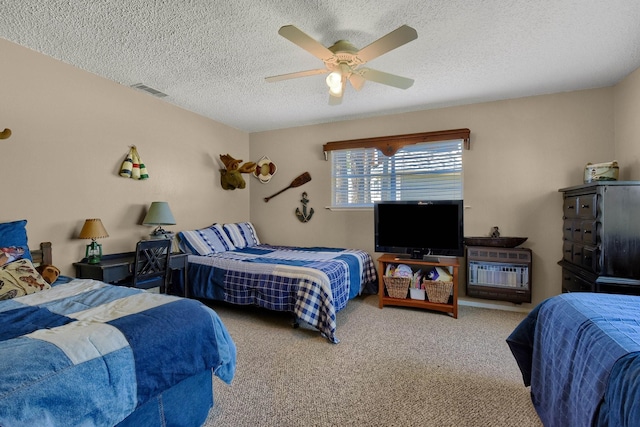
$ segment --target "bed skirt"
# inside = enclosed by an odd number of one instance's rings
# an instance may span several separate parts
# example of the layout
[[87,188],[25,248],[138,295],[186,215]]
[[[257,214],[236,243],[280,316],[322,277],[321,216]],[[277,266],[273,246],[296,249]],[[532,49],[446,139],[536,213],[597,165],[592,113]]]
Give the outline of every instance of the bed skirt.
[[213,404],[212,371],[207,370],[186,379],[142,405],[115,427],[163,427],[167,426],[184,427],[198,427],[204,423]]

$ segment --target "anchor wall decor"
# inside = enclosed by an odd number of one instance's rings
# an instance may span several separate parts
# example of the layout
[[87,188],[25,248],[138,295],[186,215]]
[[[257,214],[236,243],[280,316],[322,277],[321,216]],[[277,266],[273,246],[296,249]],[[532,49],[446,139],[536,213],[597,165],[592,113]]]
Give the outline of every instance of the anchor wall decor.
[[303,191],[302,195],[302,199],[300,200],[303,206],[301,212],[300,208],[296,208],[295,214],[300,221],[304,223],[310,221],[311,218],[314,212],[314,208],[310,208],[309,212],[307,212],[307,205],[309,201],[307,197],[307,193]]

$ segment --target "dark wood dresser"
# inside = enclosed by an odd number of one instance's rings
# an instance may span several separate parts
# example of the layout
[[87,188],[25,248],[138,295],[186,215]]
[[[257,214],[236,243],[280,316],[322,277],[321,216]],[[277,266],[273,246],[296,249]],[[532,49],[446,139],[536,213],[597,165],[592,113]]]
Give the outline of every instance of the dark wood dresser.
[[563,194],[563,257],[559,264],[562,268],[562,292],[582,291],[631,294],[640,295],[640,181],[601,181],[572,187],[560,189]]

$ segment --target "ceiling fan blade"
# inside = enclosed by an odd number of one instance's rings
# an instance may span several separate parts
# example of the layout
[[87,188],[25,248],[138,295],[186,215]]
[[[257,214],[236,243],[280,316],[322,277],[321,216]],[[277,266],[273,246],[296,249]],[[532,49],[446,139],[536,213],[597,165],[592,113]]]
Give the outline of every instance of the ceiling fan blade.
[[361,75],[354,73],[353,73],[349,76],[349,80],[353,88],[357,91],[361,90],[366,80]]
[[364,63],[369,61],[379,56],[403,45],[417,38],[417,32],[414,28],[404,25],[380,38],[362,49],[357,53],[357,57]]
[[331,59],[334,55],[329,49],[293,25],[288,25],[280,28],[278,32],[280,35],[297,45],[323,61]]
[[314,75],[327,73],[330,71],[326,69],[317,69],[297,72],[280,75],[268,77],[264,78],[268,82],[273,82],[290,79],[309,76]]
[[391,86],[402,89],[406,89],[412,86],[414,82],[414,79],[407,78],[392,74],[383,72],[376,70],[368,68],[362,68],[357,70],[358,72],[364,79]]

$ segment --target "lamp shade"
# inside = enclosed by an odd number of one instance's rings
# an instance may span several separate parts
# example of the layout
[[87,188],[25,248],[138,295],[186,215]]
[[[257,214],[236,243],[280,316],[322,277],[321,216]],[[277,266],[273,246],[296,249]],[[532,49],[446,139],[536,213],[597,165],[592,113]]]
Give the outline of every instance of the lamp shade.
[[143,225],[155,225],[159,226],[164,225],[175,225],[176,222],[171,211],[167,202],[152,202],[152,203],[143,221]]
[[92,239],[105,238],[109,236],[100,219],[86,219],[78,238],[83,239]]

